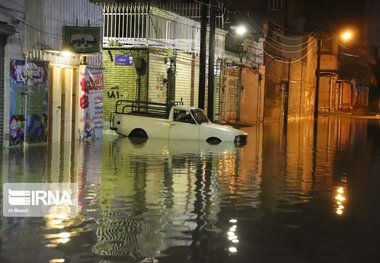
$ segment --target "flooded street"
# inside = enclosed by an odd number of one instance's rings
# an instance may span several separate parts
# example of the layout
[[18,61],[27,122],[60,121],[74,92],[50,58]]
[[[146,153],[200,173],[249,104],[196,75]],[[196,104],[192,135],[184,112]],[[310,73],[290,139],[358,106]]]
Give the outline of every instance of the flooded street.
[[249,133],[247,146],[237,148],[232,144],[211,145],[201,142],[171,141],[148,139],[145,143],[115,136],[105,136],[104,141],[93,144],[61,144],[30,146],[24,152],[22,148],[4,149],[1,154],[1,183],[14,182],[77,182],[79,186],[79,216],[72,218],[65,217],[25,218],[0,217],[0,262],[245,262],[380,262],[378,247],[380,212],[380,120],[319,117],[317,141],[313,140],[313,120],[289,121],[286,133],[277,122],[242,129]]

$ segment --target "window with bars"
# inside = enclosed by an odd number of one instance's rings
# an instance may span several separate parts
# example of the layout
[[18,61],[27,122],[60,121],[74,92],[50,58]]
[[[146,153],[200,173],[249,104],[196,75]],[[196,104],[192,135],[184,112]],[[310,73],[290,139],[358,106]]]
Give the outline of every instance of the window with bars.
[[283,5],[283,0],[268,0],[268,11],[277,11],[282,9]]

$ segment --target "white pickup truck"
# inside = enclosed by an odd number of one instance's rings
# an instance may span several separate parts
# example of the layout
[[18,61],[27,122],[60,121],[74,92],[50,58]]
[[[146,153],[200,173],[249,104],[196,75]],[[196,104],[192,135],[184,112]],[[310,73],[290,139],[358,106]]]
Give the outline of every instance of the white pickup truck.
[[111,114],[110,123],[110,128],[120,135],[132,137],[173,139],[205,141],[211,144],[218,144],[221,142],[233,142],[239,145],[245,145],[247,141],[247,133],[237,129],[227,126],[211,123],[204,113],[201,109],[188,106],[184,106],[179,103],[172,103],[171,108],[166,105],[168,104],[140,101],[120,100],[116,103],[115,112]]

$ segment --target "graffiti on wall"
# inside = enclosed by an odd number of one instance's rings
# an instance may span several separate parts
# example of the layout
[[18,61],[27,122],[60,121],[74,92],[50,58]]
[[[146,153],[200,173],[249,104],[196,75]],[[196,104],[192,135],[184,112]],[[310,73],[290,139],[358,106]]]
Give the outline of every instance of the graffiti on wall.
[[126,99],[128,98],[128,94],[124,94],[119,90],[119,86],[114,86],[109,89],[111,90],[108,90],[106,94],[107,94],[107,98],[110,99]]

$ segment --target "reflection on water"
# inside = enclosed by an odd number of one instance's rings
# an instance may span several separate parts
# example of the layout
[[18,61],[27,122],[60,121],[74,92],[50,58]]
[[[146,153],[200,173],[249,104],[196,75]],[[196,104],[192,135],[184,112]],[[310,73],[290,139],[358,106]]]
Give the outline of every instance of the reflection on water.
[[258,262],[374,262],[379,260],[376,237],[380,235],[377,225],[380,219],[379,203],[380,197],[380,121],[330,118],[321,118],[318,127],[318,135],[314,141],[313,120],[289,121],[285,132],[280,123],[269,123],[243,129],[249,133],[247,146],[237,148],[231,144],[211,145],[200,142],[154,140],[138,141],[110,136],[95,144],[68,143],[32,146],[26,149],[12,148],[1,153],[1,182],[77,182],[79,186],[79,216],[72,218],[59,214],[43,218],[1,218],[0,262],[28,262],[31,258],[36,262],[249,262],[254,259]]

